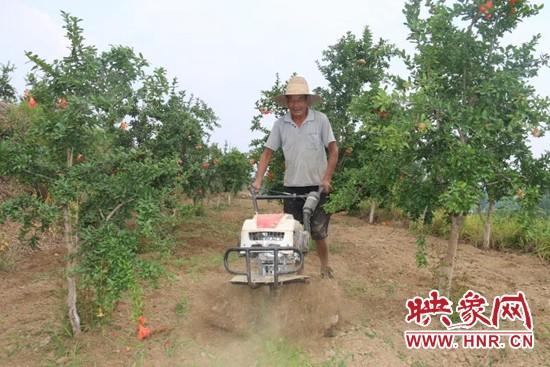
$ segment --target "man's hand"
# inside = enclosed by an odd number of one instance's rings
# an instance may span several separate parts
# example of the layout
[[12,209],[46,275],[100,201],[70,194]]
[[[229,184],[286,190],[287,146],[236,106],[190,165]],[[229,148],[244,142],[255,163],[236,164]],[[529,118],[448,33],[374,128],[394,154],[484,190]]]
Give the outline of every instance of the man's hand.
[[323,179],[321,183],[322,189],[323,187],[323,192],[327,194],[332,190],[331,181],[332,180],[324,179]]
[[263,178],[264,175],[267,169],[267,167],[272,156],[273,152],[270,148],[265,148],[260,158],[260,162],[259,162],[255,180],[251,185],[252,189],[253,187],[256,192],[259,192],[262,184]]
[[257,192],[259,192],[262,184],[262,178],[260,177],[261,178],[256,178],[256,179],[251,185],[252,188]]
[[328,157],[327,168],[322,180],[321,185],[323,188],[323,192],[327,194],[332,190],[331,183],[332,177],[336,167],[338,159],[338,147],[335,141],[331,141],[328,146]]

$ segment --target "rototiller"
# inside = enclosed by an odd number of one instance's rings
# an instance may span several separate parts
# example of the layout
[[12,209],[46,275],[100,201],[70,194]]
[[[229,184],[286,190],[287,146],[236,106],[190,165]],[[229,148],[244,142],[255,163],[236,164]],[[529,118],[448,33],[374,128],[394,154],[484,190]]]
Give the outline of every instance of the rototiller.
[[[311,235],[311,227],[310,220],[319,202],[322,188],[305,195],[290,194],[286,193],[282,195],[258,195],[252,187],[250,191],[255,214],[252,219],[246,219],[243,224],[238,247],[231,248],[226,251],[224,257],[224,266],[228,272],[235,275],[230,282],[237,284],[247,284],[253,288],[265,285],[275,288],[284,283],[300,281],[305,281],[310,277],[300,274],[304,264],[304,255],[308,250],[308,246]],[[305,200],[303,211],[303,225],[290,214],[279,213],[275,214],[260,214],[257,200]],[[240,257],[245,257],[245,271],[238,271],[230,266],[229,255],[236,252]]]

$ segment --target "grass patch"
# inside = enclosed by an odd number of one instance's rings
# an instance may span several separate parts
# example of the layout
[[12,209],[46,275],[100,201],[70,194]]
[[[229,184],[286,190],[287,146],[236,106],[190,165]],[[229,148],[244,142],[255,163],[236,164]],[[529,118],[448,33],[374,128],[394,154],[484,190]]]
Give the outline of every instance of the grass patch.
[[[408,219],[404,211],[399,208],[391,206],[389,207],[379,207],[377,204],[374,213],[374,222],[379,223],[393,221],[407,222]],[[349,213],[352,215],[358,215],[363,218],[369,218],[370,215],[371,201],[367,199],[360,202],[356,210]]]
[[443,210],[436,210],[433,216],[432,221],[428,227],[428,231],[433,235],[447,239],[450,232],[450,224],[449,217],[445,214]]
[[328,246],[330,254],[340,254],[344,252],[346,244],[348,244],[338,241],[331,241]]
[[385,345],[392,349],[395,349],[394,343],[392,339],[388,336],[387,336],[382,339]]
[[10,245],[6,237],[3,233],[0,233],[0,272],[6,272],[14,270],[15,268],[17,257],[15,246],[10,246]]
[[189,300],[188,298],[185,294],[176,305],[175,307],[175,311],[176,315],[180,317],[184,317],[188,312],[189,308]]
[[203,217],[205,214],[205,210],[203,206],[202,205],[184,204],[176,204],[175,209],[175,214],[181,219],[188,219],[194,217]]
[[209,251],[204,253],[196,255],[193,255],[187,258],[177,259],[176,264],[184,268],[186,273],[189,275],[192,280],[197,281],[201,275],[208,269],[214,267],[218,267],[223,265],[223,254],[211,251]]
[[426,364],[423,362],[419,360],[416,360],[411,363],[411,367],[426,367]]
[[372,339],[376,338],[377,334],[375,330],[370,329],[366,329],[364,332],[365,335],[371,339]]
[[211,239],[217,239],[217,240],[230,238],[233,244],[234,239],[237,239],[240,234],[242,223],[242,221],[236,221],[232,222],[210,217],[190,217],[181,224],[176,231],[176,236],[178,241],[184,241],[188,239],[200,239],[206,236]]
[[385,286],[385,292],[386,296],[390,298],[394,296],[396,292],[396,286],[392,281]]
[[328,360],[323,362],[318,366],[321,367],[345,367],[349,364],[347,362],[349,357],[350,356],[346,357],[341,356],[337,354]]
[[538,219],[540,220],[535,221],[531,228],[527,232],[526,237],[528,242],[534,246],[534,249],[538,256],[550,262],[550,220]]
[[64,327],[62,327],[48,334],[50,339],[49,345],[53,350],[53,357],[45,361],[46,366],[57,366],[61,365],[74,367],[87,365],[88,363],[82,354],[82,346],[80,342],[72,337],[72,333]]
[[[494,214],[491,237],[492,247],[499,249],[505,248],[522,249],[525,241],[522,239],[523,235],[523,229],[518,217],[510,215],[504,215]],[[482,221],[480,217],[476,215],[472,215],[465,218],[468,225],[463,232],[467,238],[477,245],[481,245],[483,241],[483,233],[484,229]],[[471,230],[472,226],[478,227],[476,231]]]
[[15,257],[9,251],[0,252],[0,272],[6,272],[13,271],[15,268],[16,260],[15,262]]
[[[530,220],[527,222],[520,215],[503,211],[496,211],[493,216],[491,239],[491,247],[495,249],[511,249],[520,250],[528,252],[534,252],[540,257],[550,262],[550,218],[542,217]],[[484,224],[484,220],[477,213],[466,216],[460,236],[462,240],[479,247],[483,244]],[[449,217],[441,210],[437,210],[434,214],[432,222],[427,228],[430,234],[444,238],[448,238],[450,227]]]
[[538,326],[538,330],[535,331],[536,339],[540,340],[541,341],[549,341],[550,339],[550,324],[546,323],[540,323]]
[[348,280],[344,281],[343,288],[344,288],[344,292],[348,297],[353,298],[360,298],[364,297],[367,293],[368,289],[367,284],[363,282],[358,280],[356,280],[350,279],[352,280]]
[[260,357],[257,364],[258,366],[273,367],[343,367],[347,366],[348,357],[343,356],[338,352],[327,360],[320,363],[313,363],[305,351],[298,347],[291,344],[285,339],[281,338],[276,339],[268,339],[263,343]]
[[313,367],[313,364],[303,350],[291,344],[285,339],[280,338],[278,339],[269,339],[265,341],[262,347],[263,351],[262,355],[258,362],[260,362],[259,365],[269,367]]
[[315,252],[316,250],[316,242],[314,240],[310,239],[308,245],[308,251],[311,252]]

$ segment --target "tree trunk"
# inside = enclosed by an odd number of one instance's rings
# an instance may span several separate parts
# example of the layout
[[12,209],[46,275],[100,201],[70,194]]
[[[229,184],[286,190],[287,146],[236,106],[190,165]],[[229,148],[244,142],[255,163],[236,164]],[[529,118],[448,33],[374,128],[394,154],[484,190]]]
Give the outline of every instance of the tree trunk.
[[423,211],[421,218],[421,224],[423,228],[426,223],[426,216],[428,208],[428,207],[427,205]]
[[374,218],[376,206],[376,202],[375,200],[371,200],[371,202],[369,214],[369,224],[373,224],[374,222]]
[[[74,275],[74,270],[76,266],[76,256],[78,248],[78,237],[73,232],[73,227],[70,204],[66,204],[63,208],[64,224],[64,238],[67,249],[68,259],[66,270],[68,294],[67,298],[68,314],[74,337],[80,333],[80,319],[78,314],[76,302],[77,300],[76,281]],[[73,160],[72,155],[72,149],[67,149],[67,167],[72,167]]]
[[486,250],[490,248],[492,229],[492,216],[494,209],[494,201],[491,200],[488,202],[487,215],[484,225],[483,245],[482,248]]
[[228,204],[230,207],[231,203],[232,196],[231,192],[228,192],[227,199]]
[[460,232],[464,222],[464,215],[453,215],[451,218],[451,230],[450,237],[448,241],[447,254],[442,260],[439,267],[439,290],[448,297],[450,296],[450,292],[452,287],[453,273],[457,251]]

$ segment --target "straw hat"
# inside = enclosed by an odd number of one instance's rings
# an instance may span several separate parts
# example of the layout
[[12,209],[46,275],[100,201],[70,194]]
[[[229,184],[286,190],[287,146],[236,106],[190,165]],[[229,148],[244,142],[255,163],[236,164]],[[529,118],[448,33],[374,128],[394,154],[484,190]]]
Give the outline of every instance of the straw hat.
[[307,82],[304,77],[298,76],[293,76],[288,82],[286,88],[285,93],[277,96],[272,99],[281,106],[288,107],[287,102],[287,96],[292,95],[308,95],[308,106],[321,101],[321,97],[317,95],[310,93],[309,88]]

